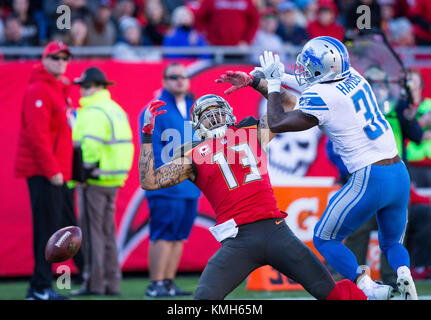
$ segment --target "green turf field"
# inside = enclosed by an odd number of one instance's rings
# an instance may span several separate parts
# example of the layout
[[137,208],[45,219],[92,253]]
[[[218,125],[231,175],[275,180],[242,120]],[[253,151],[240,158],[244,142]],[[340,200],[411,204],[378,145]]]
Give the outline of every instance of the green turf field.
[[[91,296],[83,298],[72,298],[75,300],[92,300],[112,299],[119,300],[150,300],[154,298],[145,297],[145,290],[149,282],[149,277],[125,276],[121,284],[122,295],[119,297],[97,296]],[[226,299],[257,299],[261,300],[266,299],[315,299],[305,291],[279,291],[275,292],[253,291],[246,291],[246,282],[244,282],[230,294]],[[21,300],[25,299],[26,291],[28,287],[28,279],[24,280],[16,280],[0,279],[0,300]],[[177,277],[176,282],[183,290],[194,292],[200,275],[182,275]],[[418,294],[421,299],[431,300],[431,279],[424,281],[417,281],[416,284]],[[67,296],[70,290],[65,289],[57,291]],[[72,286],[71,290],[79,288],[76,284]],[[192,299],[188,297],[184,299]],[[179,298],[171,298],[178,300]]]

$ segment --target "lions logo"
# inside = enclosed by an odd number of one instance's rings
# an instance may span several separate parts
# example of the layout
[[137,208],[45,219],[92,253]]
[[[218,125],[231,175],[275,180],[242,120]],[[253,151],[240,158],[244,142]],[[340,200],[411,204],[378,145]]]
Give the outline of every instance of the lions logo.
[[305,65],[309,65],[307,64],[311,63],[315,66],[317,66],[317,65],[323,68],[323,64],[322,61],[327,52],[325,52],[319,57],[317,57],[313,49],[314,48],[309,47],[302,55],[302,63]]

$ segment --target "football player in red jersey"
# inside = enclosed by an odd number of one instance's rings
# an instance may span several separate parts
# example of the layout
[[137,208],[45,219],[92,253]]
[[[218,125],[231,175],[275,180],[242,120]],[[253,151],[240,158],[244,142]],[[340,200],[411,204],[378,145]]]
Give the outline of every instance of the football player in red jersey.
[[268,128],[266,115],[259,120],[249,116],[235,125],[236,119],[227,101],[217,95],[204,95],[195,102],[191,112],[191,120],[196,133],[202,140],[185,145],[175,152],[173,161],[155,169],[152,142],[152,133],[155,117],[167,111],[161,109],[165,103],[157,100],[150,103],[146,113],[143,131],[143,141],[139,161],[140,181],[142,189],[153,190],[171,186],[189,179],[197,185],[205,195],[216,213],[216,225],[209,230],[221,244],[221,248],[209,260],[200,278],[195,294],[195,299],[222,300],[233,290],[254,270],[265,265],[270,265],[288,277],[299,283],[316,299],[337,299],[366,300],[365,294],[350,280],[335,282],[323,264],[302,241],[297,238],[285,223],[286,214],[278,209],[271,185],[266,165],[265,147],[275,135]]

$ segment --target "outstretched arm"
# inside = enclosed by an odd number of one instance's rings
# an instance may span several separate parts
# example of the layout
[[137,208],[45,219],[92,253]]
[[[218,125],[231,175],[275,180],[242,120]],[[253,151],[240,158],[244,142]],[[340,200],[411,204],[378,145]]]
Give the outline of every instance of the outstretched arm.
[[283,107],[280,90],[281,84],[281,78],[284,73],[284,65],[279,60],[278,55],[273,56],[272,52],[265,51],[263,55],[260,56],[261,66],[261,70],[264,74],[268,82],[268,95],[267,114],[269,127],[272,132],[277,133],[292,131],[300,131],[308,129],[315,126],[319,123],[317,118],[313,116],[305,114],[301,110],[285,111]]
[[[246,73],[242,71],[228,71],[215,80],[217,84],[218,83],[229,83],[233,85],[224,92],[227,95],[240,89],[245,87],[250,86],[260,93],[268,100],[268,82],[264,77],[263,73],[259,71],[255,71],[253,75]],[[286,89],[281,87],[280,90],[282,104],[286,111],[293,109],[296,103],[296,98],[294,94],[289,93]]]
[[192,164],[190,159],[181,157],[166,164],[157,169],[155,167],[152,140],[152,135],[155,117],[160,114],[167,112],[165,111],[157,111],[157,109],[166,104],[162,101],[156,100],[151,103],[147,110],[143,130],[143,142],[141,148],[139,160],[139,164],[140,184],[143,189],[148,190],[155,190],[172,186],[189,179],[194,181],[195,175]]

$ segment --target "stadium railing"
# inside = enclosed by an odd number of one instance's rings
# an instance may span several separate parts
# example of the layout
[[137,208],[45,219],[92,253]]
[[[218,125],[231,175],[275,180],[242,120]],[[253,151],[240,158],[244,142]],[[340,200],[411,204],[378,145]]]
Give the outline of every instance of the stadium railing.
[[[209,55],[215,64],[220,64],[227,63],[238,59],[242,62],[249,62],[264,51],[265,47],[250,46],[246,47],[234,46],[179,47],[147,46],[133,47],[137,54],[143,57],[141,61],[153,61],[162,59],[168,55],[191,55],[198,56]],[[431,46],[423,47],[396,47],[395,51],[399,53],[407,67],[427,67],[431,66]],[[10,59],[31,59],[40,58],[43,51],[43,47],[8,47],[0,46],[0,53],[5,60]],[[85,47],[69,47],[75,58],[113,58],[114,50],[113,46],[89,46]],[[300,51],[302,47],[292,46],[285,46],[279,53],[283,58],[286,63],[294,63],[297,55]]]

